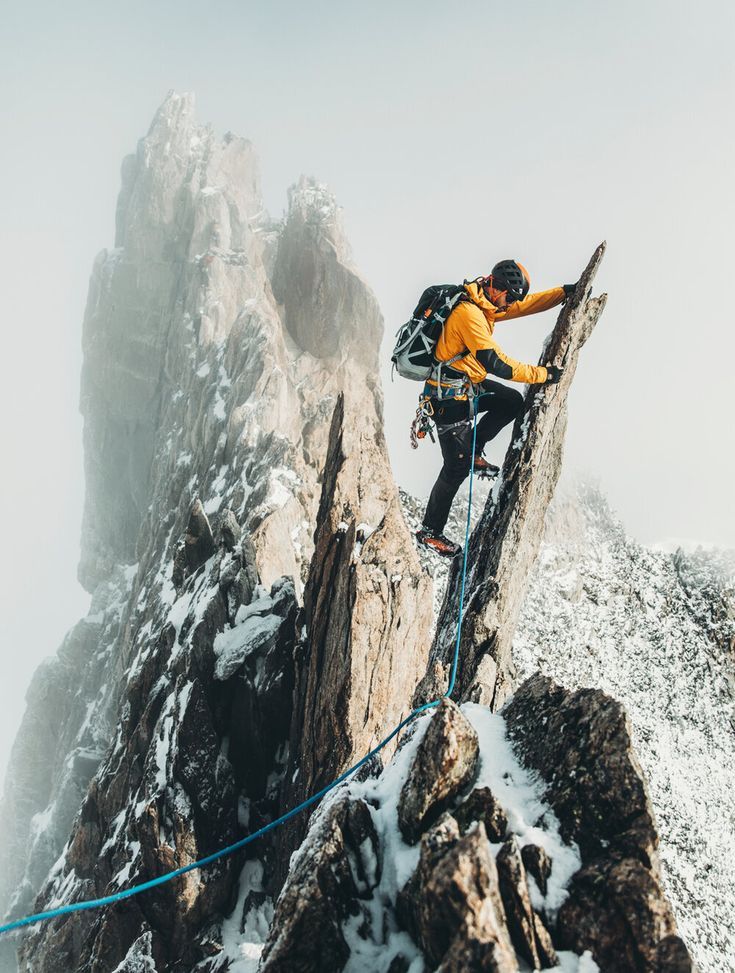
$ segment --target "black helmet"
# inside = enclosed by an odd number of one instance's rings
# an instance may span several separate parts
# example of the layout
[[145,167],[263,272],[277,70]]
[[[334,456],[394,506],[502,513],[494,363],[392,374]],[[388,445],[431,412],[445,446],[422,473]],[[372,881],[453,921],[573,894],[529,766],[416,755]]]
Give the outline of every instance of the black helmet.
[[525,268],[515,260],[507,259],[501,261],[494,266],[491,273],[493,285],[497,290],[508,291],[508,301],[516,301],[524,299],[528,293],[530,285],[530,278]]

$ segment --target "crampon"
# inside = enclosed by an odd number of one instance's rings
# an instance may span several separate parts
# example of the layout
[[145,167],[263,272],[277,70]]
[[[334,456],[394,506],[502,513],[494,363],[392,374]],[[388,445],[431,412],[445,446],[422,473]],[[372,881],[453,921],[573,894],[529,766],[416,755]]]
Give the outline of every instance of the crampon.
[[474,473],[478,478],[485,479],[493,479],[500,473],[500,467],[490,463],[481,456],[475,456],[473,466]]
[[462,552],[462,548],[442,534],[437,534],[426,528],[422,527],[416,534],[417,542],[443,557],[454,558]]

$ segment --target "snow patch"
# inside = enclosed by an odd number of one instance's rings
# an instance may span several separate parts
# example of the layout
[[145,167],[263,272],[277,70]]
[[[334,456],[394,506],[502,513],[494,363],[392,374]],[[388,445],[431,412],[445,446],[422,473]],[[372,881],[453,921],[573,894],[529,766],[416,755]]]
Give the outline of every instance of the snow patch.
[[[572,876],[581,866],[581,858],[577,845],[566,845],[561,838],[559,820],[542,796],[545,785],[532,773],[520,764],[507,737],[505,722],[501,715],[477,704],[467,703],[462,706],[462,712],[473,725],[479,737],[481,758],[476,787],[489,787],[507,815],[509,827],[521,847],[531,843],[542,847],[553,861],[546,897],[542,896],[535,883],[528,882],[534,909],[544,909],[553,918],[567,895],[567,886]],[[501,845],[493,845],[494,852],[499,851]]]
[[586,951],[580,956],[570,951],[557,952],[557,957],[560,961],[558,966],[549,969],[546,973],[599,973],[599,967],[594,960],[590,952]]
[[215,678],[222,681],[228,679],[242,664],[248,656],[260,650],[277,635],[283,620],[280,616],[272,613],[274,601],[269,595],[263,595],[246,606],[242,606],[238,609],[233,627],[218,634],[213,643],[215,658]]
[[141,850],[141,844],[137,840],[129,843],[128,847],[129,859],[126,863],[111,880],[111,882],[121,887],[129,881],[132,869]]
[[271,512],[283,507],[294,497],[294,487],[301,482],[296,473],[291,469],[284,467],[279,467],[270,472],[268,491],[262,507]]
[[[360,933],[363,916],[351,917],[343,924],[342,930],[351,952],[344,973],[386,973],[394,957],[400,952],[408,959],[411,971],[418,973],[424,969],[423,957],[411,938],[399,929],[395,920],[394,908],[398,893],[410,878],[419,862],[420,847],[405,844],[398,825],[398,807],[400,795],[415,755],[432,715],[428,713],[417,718],[411,728],[411,734],[378,778],[349,782],[331,793],[316,814],[312,834],[317,834],[316,823],[338,794],[348,794],[351,799],[363,799],[367,804],[380,842],[383,872],[371,898],[363,903],[370,916],[371,936],[367,940]],[[464,704],[462,711],[478,733],[481,754],[476,787],[489,786],[508,817],[509,827],[521,846],[532,843],[542,846],[552,858],[552,870],[546,897],[535,888],[534,906],[554,916],[567,894],[566,887],[571,877],[581,864],[578,848],[563,843],[557,818],[543,799],[544,784],[520,764],[508,739],[503,718],[476,704]],[[561,955],[559,970],[565,973],[592,973],[598,968],[588,958],[566,953]],[[363,862],[368,873],[377,867],[371,850],[366,847]],[[310,853],[308,836],[298,855]],[[501,846],[489,843],[490,850],[496,855]]]
[[361,521],[357,526],[355,532],[355,541],[353,555],[353,560],[360,559],[363,546],[377,528]]
[[260,905],[252,905],[243,917],[249,895],[256,893],[255,899],[262,899],[264,870],[261,861],[253,860],[246,862],[240,875],[237,903],[230,917],[224,920],[222,924],[223,955],[230,964],[227,968],[229,973],[257,973],[261,955],[273,916],[273,905],[270,898],[265,898]]
[[222,421],[226,419],[225,404],[224,400],[218,390],[215,394],[215,400],[213,408],[213,414],[218,420]]

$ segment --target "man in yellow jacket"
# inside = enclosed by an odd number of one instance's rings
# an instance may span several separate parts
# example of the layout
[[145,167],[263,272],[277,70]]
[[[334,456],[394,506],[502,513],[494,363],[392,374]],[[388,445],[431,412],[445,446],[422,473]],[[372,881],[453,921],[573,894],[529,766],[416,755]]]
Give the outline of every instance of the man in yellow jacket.
[[561,369],[552,365],[535,366],[518,362],[503,353],[493,336],[495,322],[540,312],[561,304],[576,289],[576,284],[565,285],[529,295],[530,279],[525,268],[514,260],[504,260],[496,264],[490,275],[465,284],[465,295],[449,314],[434,352],[439,365],[426,385],[424,395],[431,404],[444,462],[429,499],[418,541],[442,556],[453,557],[462,549],[443,534],[453,500],[461,484],[471,471],[472,429],[468,384],[475,386],[477,411],[484,414],[477,424],[474,470],[485,475],[497,473],[498,469],[487,462],[481,455],[485,445],[521,413],[524,399],[521,393],[492,379],[499,378],[521,383],[546,384],[559,382]]

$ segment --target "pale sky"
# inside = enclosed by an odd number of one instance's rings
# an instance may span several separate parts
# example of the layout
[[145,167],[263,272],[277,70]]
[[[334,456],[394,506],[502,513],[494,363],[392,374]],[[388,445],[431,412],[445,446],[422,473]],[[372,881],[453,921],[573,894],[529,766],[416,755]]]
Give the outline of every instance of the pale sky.
[[[121,160],[136,147],[169,88],[196,93],[199,120],[252,139],[260,154],[266,204],[275,216],[284,212],[287,188],[303,171],[328,183],[342,207],[357,266],[375,290],[386,317],[386,361],[394,334],[427,284],[485,274],[498,258],[515,257],[530,269],[534,289],[575,281],[597,243],[606,238],[609,248],[597,285],[609,293],[608,308],[582,356],[570,401],[567,467],[596,475],[631,534],[646,542],[678,537],[735,546],[730,368],[735,356],[729,277],[734,264],[733,4],[706,0],[695,5],[672,2],[409,2],[131,2],[121,5],[73,2],[3,5],[0,69],[2,130],[0,251],[4,367],[0,391],[3,533],[0,624],[0,774],[21,713],[30,673],[86,608],[87,599],[75,581],[83,491],[79,392],[81,324],[92,261],[101,248],[111,246]],[[385,386],[389,445],[398,481],[419,495],[427,495],[439,466],[438,447],[408,448],[408,429],[419,386],[402,382]],[[500,345],[515,357],[534,362],[556,315],[551,312],[497,328]]]

